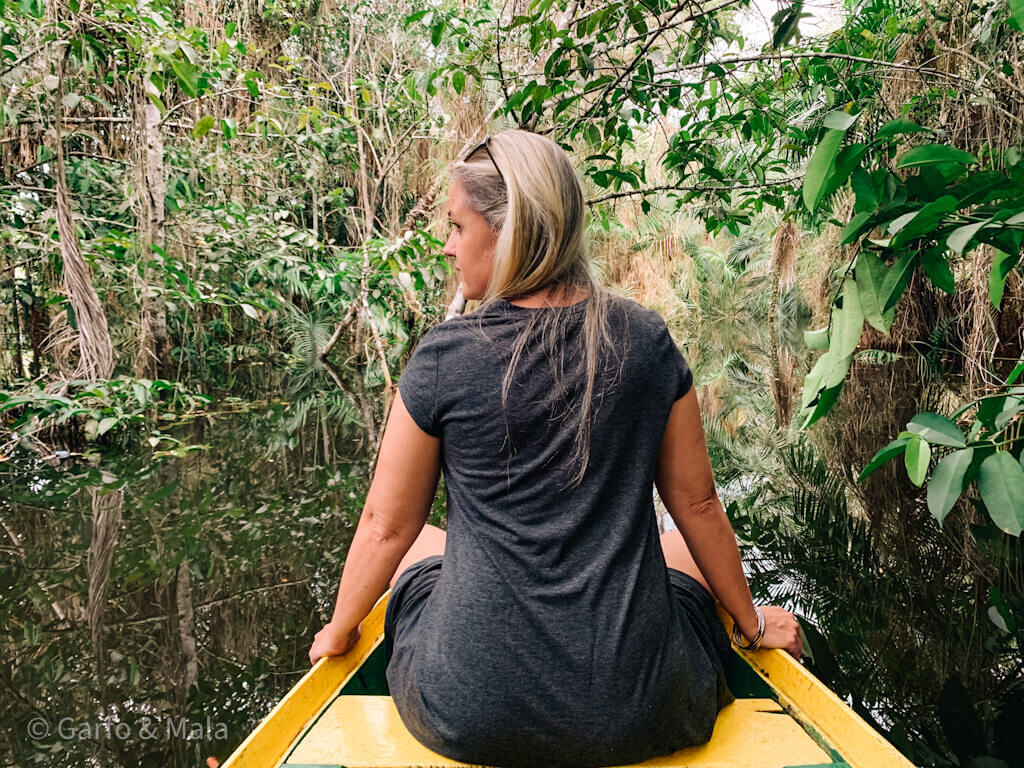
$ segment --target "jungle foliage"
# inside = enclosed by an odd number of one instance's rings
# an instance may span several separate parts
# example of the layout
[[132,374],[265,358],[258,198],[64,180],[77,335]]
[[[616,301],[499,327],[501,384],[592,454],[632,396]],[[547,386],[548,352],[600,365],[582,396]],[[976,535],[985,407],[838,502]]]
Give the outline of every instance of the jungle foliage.
[[[1024,762],[1018,723],[1024,712],[1024,472],[1021,251],[1024,240],[1024,9],[1019,0],[848,0],[830,31],[812,32],[802,0],[780,2],[763,46],[746,40],[750,0],[360,3],[0,0],[0,458],[3,532],[3,756],[6,764],[185,764],[228,751],[299,673],[307,639],[328,602],[403,362],[423,330],[440,319],[453,284],[442,255],[444,166],[484,134],[515,126],[549,135],[573,156],[585,187],[597,266],[619,290],[661,310],[678,330],[699,383],[712,459],[761,599],[779,600],[803,615],[815,671],[920,765],[1000,766]],[[123,717],[131,715],[226,713],[225,701],[245,701],[224,744],[25,741],[25,723],[36,713]],[[278,589],[291,590],[289,611],[272,603]]]

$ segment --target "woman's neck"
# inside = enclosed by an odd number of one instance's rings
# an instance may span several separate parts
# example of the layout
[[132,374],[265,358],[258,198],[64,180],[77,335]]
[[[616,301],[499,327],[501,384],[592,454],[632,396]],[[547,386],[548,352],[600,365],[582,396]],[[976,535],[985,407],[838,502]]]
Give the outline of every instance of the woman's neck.
[[584,300],[588,294],[583,291],[573,288],[570,293],[560,286],[542,289],[527,295],[508,300],[510,304],[529,308],[569,306]]

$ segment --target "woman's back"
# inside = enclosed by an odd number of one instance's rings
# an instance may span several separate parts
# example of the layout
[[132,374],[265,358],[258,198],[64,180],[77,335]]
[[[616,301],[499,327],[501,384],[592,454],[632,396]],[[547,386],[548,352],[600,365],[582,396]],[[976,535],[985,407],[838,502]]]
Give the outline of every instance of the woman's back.
[[525,346],[503,410],[500,385],[516,338],[534,313],[556,309],[520,307],[501,300],[479,312],[435,326],[421,341],[398,383],[404,404],[421,429],[442,439],[442,463],[448,498],[448,531],[441,571],[419,614],[396,634],[387,675],[398,710],[416,738],[440,752],[467,762],[507,765],[598,765],[637,761],[709,738],[717,710],[731,698],[715,653],[725,653],[720,636],[692,623],[677,600],[661,550],[653,504],[653,480],[660,444],[672,404],[691,387],[690,373],[659,315],[629,300],[613,298],[607,321],[623,360],[605,359],[596,383],[588,466],[581,485],[568,487],[579,466],[573,457],[581,387],[585,379],[581,348],[585,301],[564,309],[570,316],[562,385],[557,387],[548,358],[538,343]]

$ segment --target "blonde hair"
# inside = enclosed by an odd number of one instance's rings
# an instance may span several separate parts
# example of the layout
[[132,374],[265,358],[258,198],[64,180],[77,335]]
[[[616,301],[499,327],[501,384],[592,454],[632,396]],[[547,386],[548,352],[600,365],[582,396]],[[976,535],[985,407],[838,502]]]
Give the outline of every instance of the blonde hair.
[[[572,459],[581,465],[569,485],[578,485],[584,477],[590,454],[590,435],[599,373],[606,358],[618,353],[616,341],[610,334],[609,313],[621,299],[610,292],[592,274],[584,236],[587,213],[580,182],[568,154],[548,137],[515,128],[493,136],[488,144],[494,163],[483,147],[450,167],[450,175],[462,185],[467,207],[478,213],[498,232],[491,275],[479,309],[485,309],[500,299],[514,299],[549,287],[565,297],[575,292],[586,292],[583,327],[586,378],[578,411],[579,420]],[[565,307],[553,307],[541,312],[531,312],[529,321],[517,338],[502,383],[502,404],[505,408],[515,369],[528,342],[538,334],[552,366],[556,389],[561,389],[566,343],[573,316]],[[624,355],[619,357],[618,377]]]

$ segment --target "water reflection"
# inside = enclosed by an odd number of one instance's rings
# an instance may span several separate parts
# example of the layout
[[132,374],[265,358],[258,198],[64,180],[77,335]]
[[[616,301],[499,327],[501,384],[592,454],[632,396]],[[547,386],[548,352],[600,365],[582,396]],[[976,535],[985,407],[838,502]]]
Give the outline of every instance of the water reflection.
[[[205,766],[209,757],[222,761],[307,669],[310,640],[330,613],[343,562],[368,484],[369,464],[351,424],[334,428],[311,415],[296,431],[292,406],[281,403],[237,413],[215,413],[168,430],[170,436],[201,449],[160,457],[151,449],[110,445],[87,458],[70,457],[53,466],[27,456],[2,463],[0,592],[5,664],[0,704],[3,764]],[[105,598],[96,599],[104,563],[95,543],[102,505],[121,506],[112,529]],[[352,455],[342,455],[334,446],[355,446]]]

